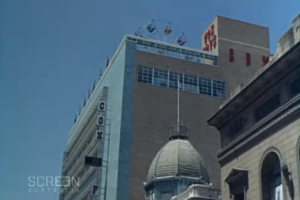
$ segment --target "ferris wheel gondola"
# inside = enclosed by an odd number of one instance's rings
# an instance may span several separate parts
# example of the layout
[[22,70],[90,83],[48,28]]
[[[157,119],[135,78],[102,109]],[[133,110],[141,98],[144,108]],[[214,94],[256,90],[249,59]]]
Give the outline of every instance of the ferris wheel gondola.
[[153,20],[151,22],[150,21],[146,27],[146,29],[149,33],[153,33],[155,31],[156,27]]
[[165,35],[170,35],[172,32],[173,31],[169,24],[165,27],[164,32]]
[[151,21],[147,23],[144,27],[140,27],[134,34],[135,36],[142,37],[146,37],[151,39],[158,40],[169,43],[177,44],[178,45],[183,46],[187,44],[187,39],[184,34],[181,32],[178,33],[175,28],[174,30],[171,26],[170,22],[163,22],[159,20],[151,20]]
[[183,46],[187,41],[185,36],[183,32],[177,39],[177,44],[180,44],[178,45]]

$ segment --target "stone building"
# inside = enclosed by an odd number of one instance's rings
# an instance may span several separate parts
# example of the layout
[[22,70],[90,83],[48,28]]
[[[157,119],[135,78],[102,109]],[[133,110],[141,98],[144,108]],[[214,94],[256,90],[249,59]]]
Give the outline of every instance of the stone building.
[[221,149],[217,155],[221,168],[222,199],[227,200],[231,199],[238,200],[300,200],[300,162],[299,158],[300,154],[300,40],[300,14],[293,22],[291,27],[282,37],[278,42],[276,53],[265,67],[258,71],[250,81],[240,86],[208,121],[209,124],[215,127],[219,130],[221,137]]

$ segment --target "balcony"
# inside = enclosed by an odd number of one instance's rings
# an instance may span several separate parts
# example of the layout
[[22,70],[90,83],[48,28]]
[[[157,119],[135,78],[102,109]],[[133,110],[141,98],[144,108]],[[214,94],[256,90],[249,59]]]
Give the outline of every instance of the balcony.
[[188,200],[192,199],[211,200],[221,200],[221,191],[216,189],[213,189],[209,186],[207,186],[195,184],[195,185],[190,186],[187,190],[176,196],[172,197],[172,199],[170,200]]

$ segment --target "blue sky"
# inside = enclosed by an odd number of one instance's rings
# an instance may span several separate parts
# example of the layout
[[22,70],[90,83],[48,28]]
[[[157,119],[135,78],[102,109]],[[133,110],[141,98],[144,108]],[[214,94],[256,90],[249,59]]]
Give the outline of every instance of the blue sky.
[[201,34],[217,15],[221,15],[263,25],[270,27],[271,48],[274,53],[278,38],[291,26],[291,22],[300,12],[300,0],[292,0],[259,0],[246,1],[236,0],[219,1],[215,0],[206,1],[200,0],[181,1],[177,0],[154,0],[150,1],[138,0],[113,0],[109,1],[97,0],[0,0],[0,156],[1,161],[0,180],[0,200],[55,200],[59,198],[53,192],[47,193],[28,193],[28,176],[53,176],[60,175],[61,171],[62,154],[67,142],[67,135],[73,124],[74,115],[77,112],[93,83],[93,79],[98,77],[100,67],[105,66],[106,54],[112,55],[115,45],[119,43],[125,33],[133,33],[138,27],[146,24],[152,19],[158,19],[171,22],[185,32],[191,47],[200,47]]

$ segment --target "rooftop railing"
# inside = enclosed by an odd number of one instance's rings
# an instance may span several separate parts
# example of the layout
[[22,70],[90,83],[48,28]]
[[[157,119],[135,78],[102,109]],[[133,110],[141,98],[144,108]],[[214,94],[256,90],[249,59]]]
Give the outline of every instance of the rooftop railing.
[[181,46],[165,42],[158,41],[150,39],[147,39],[135,36],[127,36],[127,40],[132,41],[137,43],[137,50],[142,51],[148,52],[170,57],[175,58],[181,59],[193,62],[206,64],[216,66],[218,66],[218,55],[200,50]]

